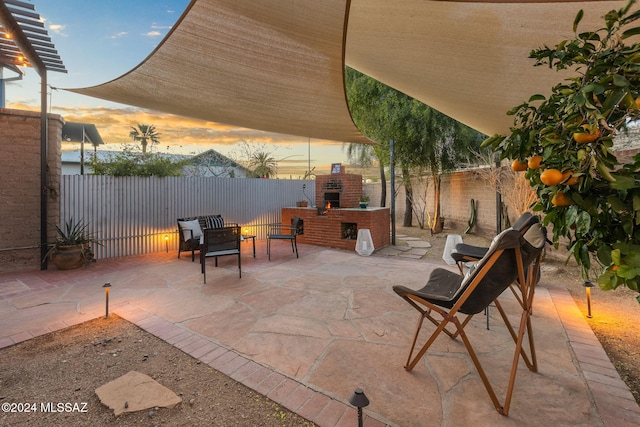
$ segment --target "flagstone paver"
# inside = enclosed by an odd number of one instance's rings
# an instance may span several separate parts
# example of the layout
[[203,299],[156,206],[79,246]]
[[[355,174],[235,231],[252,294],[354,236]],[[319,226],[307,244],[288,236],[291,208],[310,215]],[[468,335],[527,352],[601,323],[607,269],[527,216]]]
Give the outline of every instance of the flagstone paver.
[[[565,289],[538,287],[533,320],[540,371],[534,374],[526,370],[518,374],[509,418],[497,415],[460,342],[439,338],[428,355],[411,373],[402,368],[418,314],[389,291],[392,282],[418,288],[435,266],[419,259],[415,251],[428,249],[417,240],[408,239],[405,246],[385,247],[370,257],[361,257],[354,253],[300,245],[300,259],[293,258],[286,247],[275,249],[270,262],[266,261],[264,244],[258,240],[256,257],[243,258],[243,279],[236,278],[237,265],[219,259],[219,267],[208,272],[208,283],[204,286],[197,263],[163,254],[99,261],[87,269],[70,272],[54,271],[0,274],[0,291],[7,282],[11,292],[0,293],[0,349],[34,336],[104,315],[104,292],[96,283],[111,282],[112,311],[224,373],[324,427],[350,426],[357,422],[357,411],[346,401],[356,387],[363,387],[371,403],[364,411],[365,427],[408,426],[427,420],[434,425],[471,425],[475,426],[600,425],[610,426],[639,425],[640,410]],[[492,354],[487,366],[503,374],[505,362],[510,367],[509,338],[496,320],[487,332],[483,315],[476,317],[467,326],[471,339],[476,341],[481,357]],[[30,291],[39,305],[29,303]],[[143,280],[155,275],[150,285]]]

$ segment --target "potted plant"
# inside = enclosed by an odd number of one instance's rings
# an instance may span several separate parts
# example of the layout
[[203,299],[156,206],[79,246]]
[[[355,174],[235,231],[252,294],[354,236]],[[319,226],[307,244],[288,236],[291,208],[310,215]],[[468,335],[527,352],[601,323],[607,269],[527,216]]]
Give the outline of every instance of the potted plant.
[[308,205],[308,201],[306,200],[301,200],[296,202],[296,207],[307,207]]
[[369,200],[370,200],[369,196],[362,194],[359,198],[359,206],[364,209],[367,208]]
[[85,263],[93,260],[93,253],[90,246],[91,243],[97,243],[96,239],[91,234],[87,232],[87,225],[81,220],[76,222],[72,217],[66,222],[62,228],[54,226],[57,234],[57,238],[55,242],[49,250],[47,256],[59,270],[65,270],[79,268]]

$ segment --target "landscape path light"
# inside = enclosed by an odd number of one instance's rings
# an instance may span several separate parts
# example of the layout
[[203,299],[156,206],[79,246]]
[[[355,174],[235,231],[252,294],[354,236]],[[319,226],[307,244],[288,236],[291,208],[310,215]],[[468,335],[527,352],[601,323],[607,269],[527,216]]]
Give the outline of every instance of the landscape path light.
[[591,309],[591,288],[595,286],[594,285],[591,281],[586,281],[582,284],[585,288],[587,299],[587,316],[588,318],[592,318]]
[[103,286],[104,290],[105,288],[106,307],[106,313],[105,318],[108,318],[109,316],[109,290],[112,285],[109,283],[105,283]]
[[363,427],[363,423],[362,408],[368,405],[369,401],[364,392],[361,388],[356,388],[353,394],[349,399],[349,403],[356,407],[358,411],[358,427]]

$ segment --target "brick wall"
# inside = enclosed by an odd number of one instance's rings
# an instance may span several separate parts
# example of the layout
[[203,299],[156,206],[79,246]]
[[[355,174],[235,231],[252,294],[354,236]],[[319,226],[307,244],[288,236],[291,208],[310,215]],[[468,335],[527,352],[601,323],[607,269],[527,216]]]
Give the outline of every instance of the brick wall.
[[282,223],[290,226],[293,216],[297,216],[303,221],[304,233],[298,237],[298,242],[349,250],[355,250],[356,240],[344,238],[342,224],[356,224],[357,229],[370,229],[374,246],[377,250],[390,244],[390,217],[388,208],[368,209],[353,208],[349,209],[329,209],[326,215],[318,215],[316,208],[282,208]]
[[[8,109],[0,109],[0,184],[0,267],[0,272],[40,268],[40,242],[41,184],[40,180],[41,150],[40,130],[41,126],[40,113],[36,112]],[[46,187],[48,206],[48,214],[47,223],[58,224],[60,211],[59,198],[61,166],[60,153],[62,118],[57,115],[49,115],[48,154],[49,181]]]
[[325,193],[340,193],[340,208],[354,208],[359,206],[359,198],[363,193],[362,175],[354,174],[332,174],[330,175],[317,175],[315,182],[316,206],[325,206]]

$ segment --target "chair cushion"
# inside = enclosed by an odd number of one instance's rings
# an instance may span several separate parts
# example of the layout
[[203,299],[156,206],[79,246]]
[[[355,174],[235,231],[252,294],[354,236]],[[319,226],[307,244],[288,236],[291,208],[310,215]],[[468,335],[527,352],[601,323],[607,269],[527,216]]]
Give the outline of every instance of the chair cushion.
[[206,226],[206,228],[223,228],[224,226],[224,221],[221,215],[211,215],[204,217]]
[[[201,239],[203,235],[200,225],[197,219],[187,221],[178,221],[181,230],[183,230],[183,237],[186,242],[192,238],[195,239]],[[191,230],[193,234],[189,233],[188,230]]]

